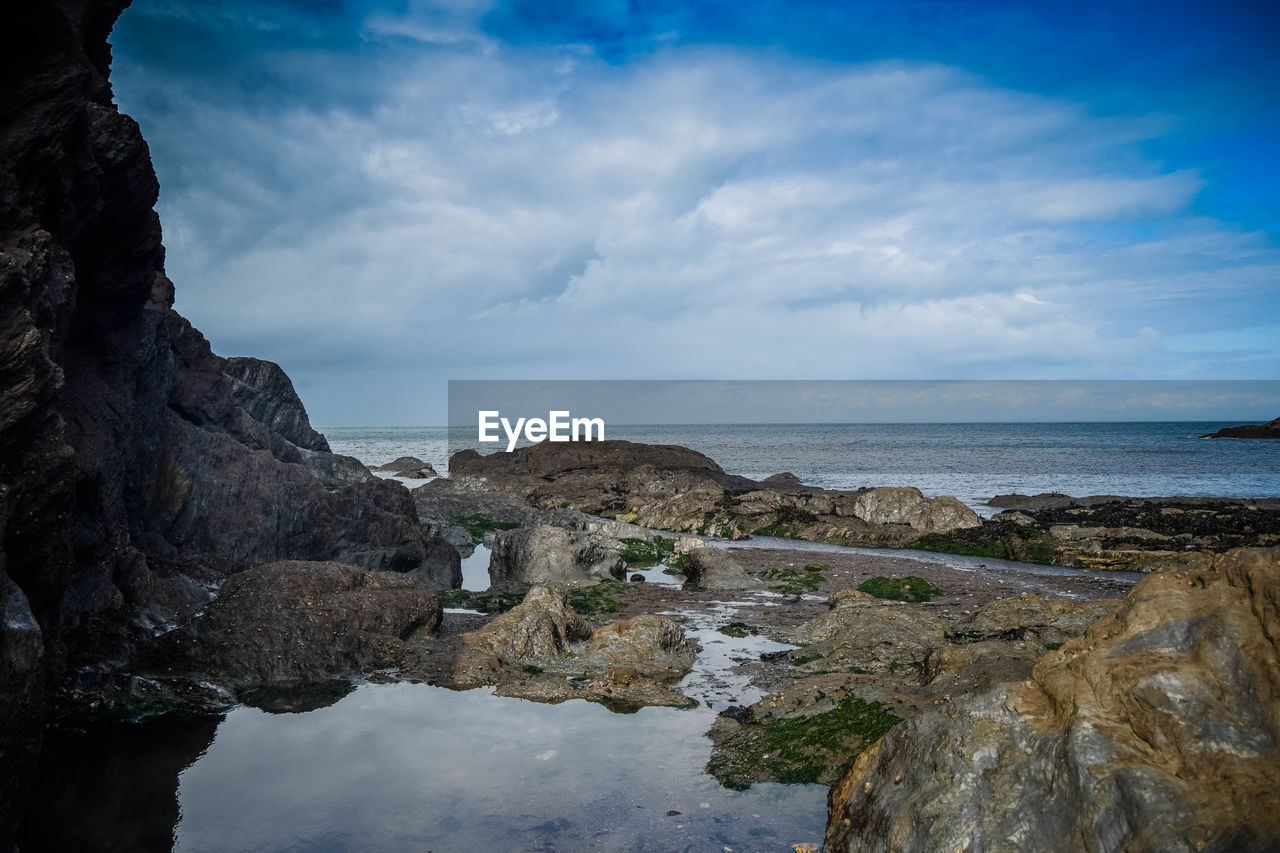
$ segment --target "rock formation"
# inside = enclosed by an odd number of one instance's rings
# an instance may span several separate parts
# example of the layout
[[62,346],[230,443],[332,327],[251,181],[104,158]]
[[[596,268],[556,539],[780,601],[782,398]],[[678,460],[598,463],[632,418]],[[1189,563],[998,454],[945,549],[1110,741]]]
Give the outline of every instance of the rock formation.
[[497,532],[493,539],[489,570],[491,588],[508,591],[524,591],[535,585],[549,583],[572,586],[592,584],[610,578],[621,580],[625,578],[625,564],[617,549],[618,542],[597,534],[579,533],[556,527],[538,526]]
[[389,572],[369,572],[344,563],[287,561],[258,566],[230,576],[206,611],[187,628],[170,632],[165,638],[179,662],[178,671],[202,673],[217,682],[239,686],[322,679],[394,665],[401,652],[401,641],[414,631],[433,631],[442,613],[436,596],[412,578]]
[[153,208],[159,188],[137,123],[117,111],[107,79],[111,57],[107,37],[126,0],[53,0],[10,8],[0,32],[0,351],[0,608],[0,719],[4,772],[0,784],[0,846],[7,845],[14,788],[38,747],[43,698],[69,669],[82,663],[127,665],[137,645],[199,609],[230,570],[276,559],[341,559],[372,567],[413,569],[428,551],[408,492],[328,453],[282,371],[265,361],[216,357],[203,337],[172,309],[173,286],[165,275],[160,225]]
[[379,466],[373,470],[413,479],[424,479],[438,477],[439,475],[431,465],[415,457],[406,456],[397,458],[391,462]]
[[690,548],[685,553],[680,567],[687,579],[688,586],[698,589],[715,590],[740,590],[760,587],[760,583],[749,575],[731,556],[722,549],[712,546]]
[[897,487],[836,491],[804,486],[796,478],[776,475],[763,483],[726,473],[710,458],[684,447],[610,441],[583,444],[543,443],[511,452],[482,456],[473,451],[461,451],[450,460],[450,473],[456,489],[474,494],[503,495],[540,508],[566,507],[639,525],[673,531],[740,538],[751,534],[777,535],[843,544],[876,545],[906,545],[923,534],[945,532],[981,525],[978,515],[953,497],[926,498],[917,488]]
[[831,793],[826,851],[1079,849],[1261,851],[1280,847],[1280,817],[1274,809],[1280,782],[1280,549],[1243,549],[1216,556],[1209,568],[1158,572],[1142,580],[1119,608],[1037,664],[1030,678],[948,703],[901,724],[861,756]]
[[1214,433],[1202,436],[1204,438],[1280,438],[1280,417],[1264,424],[1258,425],[1246,425],[1222,428]]
[[643,615],[593,628],[572,608],[566,587],[540,584],[529,589],[522,602],[475,631],[439,638],[421,630],[410,639],[409,652],[401,661],[402,671],[441,686],[465,689],[487,684],[496,685],[497,694],[545,702],[560,702],[576,698],[599,702],[624,711],[647,705],[689,706],[690,700],[670,685],[690,670],[698,649],[675,621],[655,615]]
[[267,427],[300,449],[329,452],[330,448],[325,437],[312,429],[303,406],[289,378],[276,363],[249,357],[233,357],[225,360],[222,371],[229,378],[232,397],[248,416]]
[[1131,497],[1099,495],[1078,498],[1056,493],[1029,496],[1014,494],[994,496],[988,504],[1006,509],[979,527],[925,535],[915,542],[915,547],[1091,569],[1149,571],[1155,568],[1208,566],[1215,554],[1239,547],[1280,545],[1280,499],[1248,499],[1193,497]]

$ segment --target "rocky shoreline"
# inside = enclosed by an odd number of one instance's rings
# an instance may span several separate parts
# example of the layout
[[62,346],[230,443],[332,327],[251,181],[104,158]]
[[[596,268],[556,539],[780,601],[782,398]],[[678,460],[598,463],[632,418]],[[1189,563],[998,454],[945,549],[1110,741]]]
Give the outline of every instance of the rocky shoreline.
[[[155,720],[187,736],[180,750],[147,755],[142,735],[110,746],[109,765],[124,779],[142,753],[162,783],[139,794],[111,782],[95,795],[154,812],[147,832],[177,818],[177,773],[212,740],[218,715],[239,704],[290,714],[335,704],[361,682],[420,682],[551,703],[583,698],[618,712],[699,705],[716,710],[710,772],[731,787],[768,780],[832,782],[827,849],[1066,849],[1272,849],[1280,839],[1276,814],[1253,806],[1277,799],[1280,709],[1280,502],[1195,499],[1016,497],[990,522],[953,497],[926,497],[912,486],[836,491],[807,486],[785,473],[753,482],[686,448],[613,442],[540,446],[507,454],[454,456],[449,474],[411,490],[331,451],[281,368],[258,358],[221,358],[176,310],[155,210],[158,185],[138,126],[114,106],[107,37],[126,1],[55,0],[12,10],[0,35],[5,65],[0,84],[0,400],[0,848],[12,847],[22,816],[58,800],[30,802],[49,725],[92,726],[104,720]],[[1150,571],[1131,591],[1127,574],[1050,573],[795,545],[909,548],[1074,567]],[[461,556],[480,546],[490,549],[490,590],[461,590]],[[427,480],[435,469],[407,456],[378,473]],[[747,550],[720,546],[754,536],[778,537],[793,546]],[[173,843],[161,826],[140,845]]]

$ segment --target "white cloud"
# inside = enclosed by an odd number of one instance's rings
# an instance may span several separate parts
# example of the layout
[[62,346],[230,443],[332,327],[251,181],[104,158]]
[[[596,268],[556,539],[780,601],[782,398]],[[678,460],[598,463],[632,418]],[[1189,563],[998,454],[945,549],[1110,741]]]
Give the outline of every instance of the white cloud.
[[901,377],[1158,376],[1195,371],[1164,350],[1164,337],[1237,322],[1280,278],[1276,247],[1188,212],[1202,179],[1143,161],[1133,145],[1160,124],[1092,118],[1072,104],[988,87],[946,67],[888,64],[854,68],[806,64],[742,53],[674,48],[618,68],[573,50],[514,51],[457,40],[392,75],[371,76],[368,108],[250,115],[192,98],[146,131],[161,140],[162,215],[181,307],[221,351],[254,352],[318,376],[331,365],[433,367],[474,375],[480,367],[512,376],[552,371],[581,376]]

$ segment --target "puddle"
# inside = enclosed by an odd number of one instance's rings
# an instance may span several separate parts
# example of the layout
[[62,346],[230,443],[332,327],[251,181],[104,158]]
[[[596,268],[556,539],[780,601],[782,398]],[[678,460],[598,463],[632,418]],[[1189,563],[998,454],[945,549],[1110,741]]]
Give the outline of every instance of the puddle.
[[749,608],[779,606],[777,602],[767,601],[772,592],[745,593],[741,600],[712,602],[705,611],[670,611],[662,615],[684,618],[685,635],[695,639],[703,646],[692,671],[679,685],[683,693],[698,700],[717,713],[732,705],[749,705],[762,698],[764,692],[749,683],[750,675],[740,670],[740,664],[757,662],[762,654],[796,648],[761,636],[750,635],[734,637],[721,633],[718,629],[732,622],[742,621],[742,611]]
[[463,558],[461,562],[462,580],[462,589],[472,591],[486,591],[490,585],[490,576],[488,571],[491,553],[491,549],[484,545],[477,545],[471,555]]
[[56,733],[46,755],[38,808],[24,827],[25,849],[88,849],[114,851],[167,848],[170,837],[177,851],[448,851],[457,850],[738,851],[783,850],[798,842],[820,842],[825,824],[825,786],[761,784],[741,793],[724,788],[703,770],[712,746],[704,736],[715,711],[647,708],[626,716],[580,700],[553,706],[496,697],[487,689],[457,692],[425,685],[363,685],[331,706],[299,714],[269,714],[246,706],[231,710],[220,724],[208,721],[181,726],[174,719]]

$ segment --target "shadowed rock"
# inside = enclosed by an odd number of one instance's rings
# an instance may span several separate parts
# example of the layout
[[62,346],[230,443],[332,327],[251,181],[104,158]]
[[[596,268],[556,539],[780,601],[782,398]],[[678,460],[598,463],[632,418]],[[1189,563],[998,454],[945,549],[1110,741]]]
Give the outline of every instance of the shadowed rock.
[[712,546],[689,548],[685,553],[681,568],[687,579],[687,584],[690,588],[713,590],[738,590],[760,587],[759,582],[750,576],[741,565],[722,549]]
[[[353,461],[329,454],[283,371],[266,361],[217,357],[201,334],[173,310],[174,288],[164,272],[164,251],[155,204],[159,187],[137,123],[118,112],[107,77],[112,59],[107,37],[126,0],[52,0],[6,9],[0,44],[0,388],[0,590],[19,588],[41,637],[30,645],[31,619],[0,622],[0,660],[16,649],[36,650],[37,664],[0,668],[0,719],[42,720],[42,700],[73,671],[131,666],[155,632],[192,618],[229,572],[260,562],[282,559],[347,560],[370,566],[412,569],[426,557],[426,543],[407,491],[395,483],[377,483]],[[21,774],[38,744],[38,736],[8,743],[5,725],[4,772]],[[12,800],[0,783],[0,848],[9,846]]]
[[413,479],[425,479],[440,476],[431,465],[415,457],[405,456],[377,467],[376,471],[388,473]]
[[290,379],[278,365],[272,362],[250,357],[232,357],[225,360],[222,372],[231,379],[230,389],[233,399],[250,417],[266,426],[299,448],[328,452],[330,448],[324,436],[314,430]]
[[1223,428],[1214,433],[1202,436],[1204,438],[1264,438],[1271,439],[1280,438],[1280,417],[1260,425],[1246,425]]
[[433,593],[413,578],[390,572],[369,572],[348,564],[286,561],[258,566],[233,575],[223,585],[222,591],[188,632],[174,632],[171,670],[201,673],[230,684],[268,684],[322,679],[394,665],[403,651],[403,639],[415,631],[433,631],[440,620],[440,603]]

